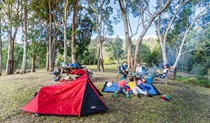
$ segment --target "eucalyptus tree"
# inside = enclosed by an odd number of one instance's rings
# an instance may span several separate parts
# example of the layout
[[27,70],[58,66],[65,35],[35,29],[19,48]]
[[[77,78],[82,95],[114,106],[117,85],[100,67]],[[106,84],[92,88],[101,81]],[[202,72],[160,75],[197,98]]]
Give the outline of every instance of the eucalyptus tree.
[[[135,54],[134,61],[134,65],[135,67],[138,62],[139,52],[140,45],[143,39],[143,38],[151,25],[155,18],[163,12],[169,5],[171,1],[171,0],[164,1],[160,0],[159,1],[160,4],[163,4],[163,6],[160,6],[158,10],[156,12],[152,13],[150,12],[149,3],[150,5],[149,1],[140,0],[137,5],[136,7],[139,9],[136,9],[134,13],[137,11],[140,11],[139,16],[140,18],[141,16],[141,22],[142,30],[139,37],[138,38],[136,43]],[[147,16],[148,14],[149,12],[151,16]]]
[[[127,1],[119,0],[119,3],[121,11],[121,15],[123,19],[124,25],[124,29],[126,40],[127,48],[131,48],[130,41],[133,36],[140,32],[140,34],[137,40],[135,50],[134,56],[130,55],[132,53],[132,49],[128,49],[128,60],[131,68],[133,69],[133,68],[139,61],[139,52],[141,43],[143,39],[143,38],[150,27],[155,18],[163,12],[169,5],[171,1],[171,0],[164,1],[160,0],[157,1],[161,4],[163,4],[163,6],[159,6],[158,10],[152,13],[151,10],[150,11],[152,5],[151,4],[150,0],[131,0]],[[130,24],[129,18],[132,14],[133,16],[133,18],[138,18],[137,27],[136,26],[136,31],[134,34],[131,27],[131,22]],[[140,30],[140,26],[142,27]],[[130,35],[129,33],[131,33],[131,37]],[[134,57],[133,59],[132,61],[132,57]],[[135,62],[132,62],[133,61]]]
[[[210,10],[208,4],[206,5],[207,4],[202,5],[202,1],[191,1],[190,3],[186,5],[184,9],[178,14],[178,18],[174,23],[173,29],[171,32],[173,38],[171,38],[173,42],[174,41],[178,45],[176,49],[177,51],[177,53],[175,55],[175,59],[173,63],[172,62],[171,72],[171,76],[173,79],[176,74],[176,70],[178,63],[180,60],[180,59],[184,54],[193,50],[196,50],[194,49],[189,49],[189,51],[183,51],[185,50],[184,48],[187,42],[185,42],[190,40],[187,40],[187,37],[190,30],[195,29],[196,24],[197,26],[199,26],[195,23],[198,22],[200,18],[204,16],[209,15],[210,12],[208,11]],[[205,1],[204,3],[206,3]],[[200,11],[197,11],[198,10]]]
[[111,16],[113,12],[113,9],[110,4],[110,0],[89,0],[93,14],[93,18],[95,19],[95,27],[97,34],[97,39],[99,43],[98,52],[97,70],[101,72],[100,67],[101,66],[103,73],[104,71],[103,51],[102,53],[103,46],[103,42],[106,40],[105,36],[108,35],[112,35],[113,31],[112,23],[110,15]]
[[13,74],[14,72],[14,62],[15,64],[14,58],[14,43],[16,39],[16,34],[17,36],[18,29],[20,26],[21,19],[22,17],[21,12],[23,8],[22,7],[22,0],[14,0],[10,1],[1,1],[2,7],[2,14],[5,16],[2,16],[4,21],[3,21],[4,23],[2,24],[4,29],[7,31],[2,33],[7,33],[8,37],[8,42],[9,40],[8,47],[8,55],[6,69],[6,75]]
[[67,20],[69,13],[68,9],[69,5],[69,0],[65,0],[64,3],[63,17],[62,17],[64,28],[64,49],[63,53],[64,59],[64,63],[67,62],[67,23],[68,25]]
[[73,10],[72,25],[72,29],[71,44],[71,51],[72,61],[73,63],[77,61],[76,53],[76,49],[75,51],[76,47],[76,43],[74,42],[76,42],[75,38],[76,34],[76,22],[77,18],[78,8],[79,0],[74,0],[73,6]]
[[[168,35],[173,24],[177,16],[177,15],[189,1],[189,0],[180,0],[176,1],[172,1],[168,8],[165,12],[162,12],[154,22],[155,28],[156,28],[156,32],[158,37],[162,52],[163,63],[166,64],[168,63],[166,51],[166,44]],[[157,3],[157,6],[162,6],[162,5]]]
[[52,56],[50,51],[51,51],[52,47],[51,34],[49,30],[50,30],[50,23],[49,16],[52,14],[48,14],[52,12],[49,12],[49,9],[48,0],[41,0],[43,1],[37,0],[31,0],[30,8],[31,12],[32,10],[31,17],[32,15],[31,20],[35,21],[33,23],[37,24],[38,26],[41,25],[45,27],[41,32],[40,35],[41,35],[45,32],[46,32],[45,36],[46,40],[45,38],[46,42],[48,39],[48,45],[46,57],[46,70],[49,70],[49,60]]
[[58,0],[50,1],[52,0],[45,0],[41,1],[37,0],[32,0],[31,4],[33,12],[33,16],[35,17],[46,25],[46,29],[48,33],[47,35],[48,39],[48,49],[46,65],[46,70],[50,70],[51,71],[54,69],[56,52],[55,50],[56,46],[57,36],[60,30],[60,27],[62,23],[61,16],[61,12],[63,8],[62,8],[61,4],[63,4],[63,2]]
[[132,28],[129,28],[129,4],[131,4],[127,1],[125,0],[118,0],[120,8],[122,18],[124,26],[125,39],[126,43],[127,51],[127,59],[128,67],[130,68],[134,68],[132,53],[131,42],[131,38],[129,33],[131,32],[132,34]]
[[27,37],[29,41],[28,50],[28,57],[31,58],[31,72],[35,72],[36,64],[38,61],[42,63],[40,64],[44,64],[43,61],[47,61],[46,55],[47,53],[47,44],[48,42],[46,41],[48,36],[47,36],[48,34],[45,23],[45,21],[40,20],[36,19],[35,15],[33,15],[30,19],[29,17],[28,24],[31,26],[28,26],[28,30]]
[[24,8],[24,22],[23,20],[24,24],[22,24],[22,27],[25,27],[23,28],[24,40],[24,48],[23,57],[21,69],[20,74],[25,74],[26,72],[27,58],[27,30],[28,26],[27,28],[28,20],[28,9],[27,5],[28,7],[27,0],[24,0],[23,4]]
[[91,39],[91,37],[93,30],[94,24],[91,19],[88,15],[84,15],[84,10],[79,10],[78,13],[77,23],[76,25],[77,33],[75,39],[76,37],[76,47],[75,51],[77,58],[77,60],[84,63],[84,60],[88,57],[85,57],[89,55],[88,47],[90,43]]
[[[63,31],[63,28],[65,27],[59,29],[56,39],[57,39],[56,48],[58,52],[64,55],[64,50],[73,51],[75,56],[72,55],[72,52],[67,52],[67,54],[66,55],[75,57],[75,62],[76,61],[81,60],[81,62],[83,57],[84,59],[84,53],[88,53],[84,51],[89,49],[87,49],[87,48],[90,42],[93,28],[93,22],[92,22],[90,14],[88,13],[89,11],[85,3],[87,1],[77,1],[79,2],[77,7],[76,18],[75,16],[76,25],[72,26],[73,24],[73,22],[68,20],[73,20],[74,15],[73,10],[74,12],[74,1],[69,1],[68,10],[68,15],[73,15],[67,19],[70,24],[66,25],[66,39],[72,40],[72,36],[74,36],[74,40],[73,43],[71,40],[69,43],[70,47],[66,46],[66,47],[67,49],[64,48],[65,46],[64,47],[65,44],[63,39],[65,38],[64,35],[65,31]],[[64,24],[64,11],[65,7],[62,2],[60,3],[59,4],[60,10],[63,10],[59,12],[61,12],[63,26]],[[74,46],[72,50],[72,42],[73,44]],[[73,28],[75,28],[74,31],[73,30],[72,32]],[[72,61],[73,63],[74,61],[74,60]]]
[[[210,53],[210,24],[208,24],[206,25],[193,30],[189,31],[188,35],[186,39],[185,45],[183,48],[182,56],[179,61],[179,66],[180,64],[180,63],[184,63],[185,60],[186,62],[187,63],[183,64],[185,70],[188,72],[195,74],[205,75],[208,74],[208,70],[210,67],[210,57],[209,59]],[[186,57],[187,56],[189,57]]]

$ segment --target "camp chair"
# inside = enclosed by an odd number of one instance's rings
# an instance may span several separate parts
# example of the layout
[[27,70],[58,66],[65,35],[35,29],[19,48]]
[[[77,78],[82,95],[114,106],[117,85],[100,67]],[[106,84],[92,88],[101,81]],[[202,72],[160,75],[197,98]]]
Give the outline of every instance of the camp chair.
[[156,78],[159,82],[162,82],[166,84],[168,83],[168,77],[169,71],[168,69],[165,75],[161,75]]
[[125,80],[126,79],[124,75],[121,70],[121,66],[118,66],[117,69],[117,74],[116,79]]
[[135,77],[138,79],[146,75],[148,75],[148,68],[142,67],[142,71],[141,75],[136,75]]
[[121,66],[117,66],[117,74],[116,79],[122,78],[123,76],[122,72],[121,71]]

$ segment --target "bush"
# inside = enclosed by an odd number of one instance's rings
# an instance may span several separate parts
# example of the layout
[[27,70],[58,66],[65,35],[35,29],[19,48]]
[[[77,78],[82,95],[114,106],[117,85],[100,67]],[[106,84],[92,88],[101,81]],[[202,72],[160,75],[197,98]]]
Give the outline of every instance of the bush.
[[208,78],[201,76],[196,76],[197,81],[198,79],[199,85],[210,88],[210,80]]
[[176,76],[176,78],[175,79],[180,82],[194,84],[192,85],[197,85],[205,87],[210,88],[210,80],[208,78],[201,76],[192,77],[188,77]]
[[203,65],[199,64],[196,65],[195,64],[190,72],[192,74],[205,75],[209,74],[208,73],[208,71],[206,67],[203,67]]

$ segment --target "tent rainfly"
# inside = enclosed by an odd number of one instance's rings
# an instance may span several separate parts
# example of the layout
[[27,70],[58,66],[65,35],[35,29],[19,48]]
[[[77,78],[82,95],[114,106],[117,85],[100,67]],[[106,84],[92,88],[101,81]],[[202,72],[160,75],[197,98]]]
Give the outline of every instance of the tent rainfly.
[[29,112],[33,112],[39,114],[60,115],[66,115],[79,116],[97,113],[102,112],[104,112],[108,110],[108,108],[100,96],[102,96],[102,95],[99,91],[94,85],[88,77],[86,73],[84,75],[77,79],[73,81],[66,83],[55,85],[49,86],[45,86],[41,88],[36,96],[29,102],[23,107],[22,106],[21,110]]

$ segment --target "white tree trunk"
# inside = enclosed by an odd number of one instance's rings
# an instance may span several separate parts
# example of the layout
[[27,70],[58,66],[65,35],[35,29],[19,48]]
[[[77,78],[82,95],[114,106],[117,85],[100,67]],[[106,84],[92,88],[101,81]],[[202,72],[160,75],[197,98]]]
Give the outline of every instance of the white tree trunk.
[[27,58],[27,26],[28,22],[27,24],[28,15],[26,14],[28,14],[27,9],[27,1],[25,0],[24,1],[25,6],[23,7],[25,7],[24,10],[25,13],[23,14],[25,15],[24,20],[24,31],[23,29],[24,37],[24,49],[22,63],[20,74],[25,74],[26,72]]
[[197,20],[203,15],[205,15],[202,13],[206,12],[204,13],[208,13],[208,11],[205,11],[208,9],[205,9],[201,12],[200,12],[192,22],[191,24],[188,28],[184,34],[183,38],[181,42],[181,44],[179,48],[178,54],[173,66],[173,69],[176,69],[180,58],[182,53],[182,51],[186,38],[189,31]]
[[67,62],[67,31],[66,33],[67,29],[67,15],[68,3],[69,5],[68,0],[65,0],[64,9],[64,16],[63,20],[64,28],[64,54],[63,52],[64,56],[64,63]]
[[183,6],[188,2],[190,1],[188,0],[184,0],[186,1],[182,2],[176,10],[176,11],[171,20],[167,28],[166,29],[163,40],[161,37],[162,35],[160,32],[160,20],[161,18],[159,14],[159,18],[158,23],[159,21],[157,29],[158,31],[158,35],[160,42],[161,49],[162,51],[163,63],[166,64],[168,63],[166,51],[166,47],[167,37],[171,27],[176,17],[176,16]]
[[49,47],[47,47],[46,60],[46,71],[50,70],[49,69]]
[[[167,0],[163,7],[159,8],[161,9],[159,10],[151,16],[147,24],[148,25],[144,25],[145,22],[144,21],[146,20],[142,19],[142,22],[143,23],[142,26],[143,28],[141,33],[138,39],[137,40],[135,51],[134,65],[135,67],[138,62],[139,54],[140,45],[142,41],[144,36],[149,28],[154,19],[164,11],[169,5],[171,1],[172,0]],[[142,17],[143,19],[144,15],[142,15]]]

